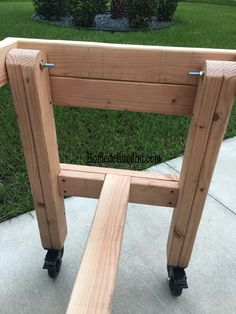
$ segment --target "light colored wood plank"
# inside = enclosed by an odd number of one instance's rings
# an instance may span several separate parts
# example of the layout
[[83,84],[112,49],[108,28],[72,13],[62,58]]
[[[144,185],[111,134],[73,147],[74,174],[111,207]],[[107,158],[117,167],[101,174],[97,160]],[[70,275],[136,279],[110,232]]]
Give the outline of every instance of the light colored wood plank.
[[[21,136],[24,147],[24,151],[36,207],[39,219],[39,227],[41,232],[43,244],[46,237],[48,246],[48,231],[50,238],[50,248],[59,249],[63,247],[67,231],[64,204],[64,199],[59,194],[57,176],[60,168],[53,111],[51,97],[49,76],[47,69],[41,70],[39,65],[42,60],[46,60],[45,54],[39,51],[32,50],[12,49],[7,56],[7,67],[14,101],[18,116],[18,121],[21,132]],[[47,235],[43,233],[47,230]],[[30,144],[26,143],[30,140]],[[36,191],[38,187],[40,191]]]
[[179,185],[177,182],[170,181],[156,180],[144,178],[136,177],[132,177],[131,180],[130,197],[129,202],[152,205],[170,207],[176,206],[177,201],[178,197]]
[[67,314],[77,313],[78,314],[105,314],[111,312],[111,303],[113,294],[121,247],[123,232],[125,221],[129,195],[130,178],[127,176],[108,175],[106,177],[94,218],[86,247],[79,271],[73,290],[67,311]]
[[187,228],[185,235],[180,257],[179,264],[181,266],[186,267],[189,263],[198,227],[201,217],[211,180],[214,170],[220,148],[229,119],[234,99],[236,95],[236,62],[223,62],[224,70],[224,76],[219,97],[212,122],[206,148],[203,159],[202,165],[192,206]]
[[75,171],[77,172],[69,171],[60,171],[58,177],[58,181],[60,193],[63,196],[76,196],[92,198],[99,198],[102,189],[106,174],[89,172],[83,172]]
[[236,50],[205,49],[195,48],[162,47],[154,46],[128,45],[84,42],[29,39],[18,39],[19,48],[39,49],[46,52],[49,62],[55,63],[56,67],[50,70],[50,75],[66,77],[75,77],[96,79],[119,80],[142,82],[198,85],[198,78],[188,76],[188,71],[199,71],[206,60],[221,60],[232,61],[236,60]]
[[24,84],[19,62],[14,58],[11,61],[11,55],[8,55],[7,65],[7,69],[10,80],[11,91],[13,96],[14,104],[20,133],[21,141],[23,146],[26,163],[28,174],[30,181],[31,190],[32,194],[38,222],[41,239],[42,244],[44,248],[48,248],[52,247],[51,239],[48,224],[46,212],[44,204],[45,204],[38,165],[37,157],[35,149],[34,140],[32,132],[32,128],[29,114],[28,112],[27,97],[24,90]]
[[72,106],[93,108],[108,109],[122,110],[142,112],[148,112],[164,114],[185,115],[191,115],[196,91],[196,87],[194,86],[162,84],[142,83],[115,81],[71,78],[55,77],[51,77],[52,95],[54,105],[55,104],[60,104]]
[[[131,177],[131,181],[130,194],[129,202],[170,207],[174,207],[177,202],[179,186],[178,188],[178,182],[146,178],[142,178],[142,172],[137,172],[138,177]],[[58,176],[59,188],[61,195],[68,196],[77,196],[84,197],[99,198],[102,188],[106,173],[83,172],[75,171],[71,171],[61,170]]]
[[179,175],[170,174],[154,173],[146,171],[138,171],[122,169],[110,168],[102,167],[86,166],[70,164],[61,163],[60,166],[60,175],[62,176],[65,174],[64,171],[75,172],[84,172],[98,174],[116,174],[122,176],[127,176],[143,178],[148,178],[156,180],[161,180],[168,181],[179,182]]
[[17,39],[13,38],[7,38],[1,41],[0,42],[0,87],[6,84],[8,81],[7,73],[5,64],[6,56],[9,50],[17,47]]
[[224,70],[223,62],[215,61],[206,61],[205,70],[205,78],[200,82],[194,107],[193,116],[191,123],[186,147],[184,157],[180,179],[180,186],[178,202],[173,214],[167,247],[168,265],[175,266],[179,265],[179,261],[182,247],[188,223],[199,176],[201,169],[210,129],[223,80]]

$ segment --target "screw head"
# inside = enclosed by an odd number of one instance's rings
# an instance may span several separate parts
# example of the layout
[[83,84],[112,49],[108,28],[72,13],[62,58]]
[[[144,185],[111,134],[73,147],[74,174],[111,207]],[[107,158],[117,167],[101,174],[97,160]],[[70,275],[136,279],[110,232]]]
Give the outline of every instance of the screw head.
[[42,69],[47,68],[51,68],[55,67],[55,64],[49,63],[42,61],[40,63],[40,68]]
[[197,72],[195,71],[191,71],[187,74],[190,76],[199,76],[203,77],[205,73],[203,72],[205,71],[201,71]]

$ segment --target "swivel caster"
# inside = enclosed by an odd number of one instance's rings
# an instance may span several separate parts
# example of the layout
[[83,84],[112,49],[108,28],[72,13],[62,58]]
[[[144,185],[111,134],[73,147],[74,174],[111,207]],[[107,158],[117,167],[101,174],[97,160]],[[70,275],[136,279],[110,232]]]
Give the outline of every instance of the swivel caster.
[[44,265],[43,264],[43,269],[47,269],[48,271],[48,276],[53,279],[57,277],[59,273],[61,267],[63,254],[64,252],[64,248],[60,249],[62,250],[49,249],[46,255]]
[[182,293],[182,289],[184,289],[188,288],[187,279],[184,269],[185,268],[168,266],[167,268],[168,272],[168,277],[170,290],[172,295],[176,297],[180,296]]

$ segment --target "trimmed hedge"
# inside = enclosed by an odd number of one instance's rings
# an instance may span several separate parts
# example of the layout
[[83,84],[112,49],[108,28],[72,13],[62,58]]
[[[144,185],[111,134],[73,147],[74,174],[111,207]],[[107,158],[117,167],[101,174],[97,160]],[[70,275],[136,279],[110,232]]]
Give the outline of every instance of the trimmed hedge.
[[95,16],[99,11],[101,3],[102,5],[101,1],[95,0],[70,0],[69,12],[72,16],[74,25],[79,26],[88,27],[93,25]]
[[33,0],[33,3],[36,13],[43,18],[47,19],[48,20],[52,20],[57,19],[66,14],[68,8],[67,2],[69,1],[65,0]]
[[159,21],[171,21],[172,19],[178,4],[178,0],[159,0],[158,3],[157,16]]
[[111,3],[111,13],[113,18],[119,18],[124,16],[125,12],[126,3],[130,2],[126,0],[112,0]]
[[136,28],[146,28],[152,17],[152,16],[156,15],[157,10],[158,6],[158,1],[156,0],[148,0],[144,2],[145,1],[139,0],[128,0],[126,3],[126,13],[129,20],[129,23],[131,27]]
[[112,17],[115,18],[127,16],[131,28],[146,28],[154,15],[157,17],[159,21],[171,21],[178,4],[178,0],[148,0],[144,1],[140,0],[112,0],[114,1],[105,0],[33,0],[35,11],[42,17],[49,20],[57,19],[68,14],[72,16],[74,25],[78,26],[89,27],[93,25],[96,14],[105,12],[110,5]]
[[98,6],[99,12],[97,13],[103,13],[107,10],[108,6],[108,1],[106,0],[99,0],[98,2]]

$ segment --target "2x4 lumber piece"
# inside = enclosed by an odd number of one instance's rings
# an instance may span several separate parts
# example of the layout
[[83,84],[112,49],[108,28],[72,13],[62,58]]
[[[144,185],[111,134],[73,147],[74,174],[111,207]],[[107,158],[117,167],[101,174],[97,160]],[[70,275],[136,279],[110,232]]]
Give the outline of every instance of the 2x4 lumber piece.
[[191,255],[198,227],[201,217],[205,201],[208,191],[220,148],[229,119],[234,99],[236,95],[236,62],[223,62],[224,72],[224,76],[217,104],[211,126],[206,148],[204,155],[201,169],[193,202],[187,228],[185,235],[180,257],[179,261],[179,265],[188,265]]
[[118,267],[120,252],[129,196],[130,181],[130,177],[108,174],[105,179],[104,185],[101,194],[94,217],[86,247],[68,307],[67,314],[106,314],[111,312],[111,304],[114,288],[116,275]]
[[60,170],[66,171],[79,172],[85,172],[97,174],[115,174],[123,176],[127,176],[145,178],[168,181],[179,182],[179,175],[172,174],[168,174],[156,173],[145,171],[140,171],[121,169],[102,167],[90,166],[78,165],[61,163],[60,166]]
[[172,207],[176,206],[177,200],[178,198],[179,184],[176,182],[160,180],[155,180],[143,178],[132,177],[131,182],[130,197],[129,201],[134,203],[152,205],[168,207]]
[[8,78],[6,68],[5,62],[7,54],[10,49],[18,47],[17,46],[17,39],[13,38],[7,38],[1,41],[0,42],[0,87],[4,85],[8,82]]
[[129,82],[119,81],[100,80],[72,78],[58,77],[51,77],[52,95],[54,104],[59,104],[80,107],[107,109],[142,112],[147,112],[163,114],[186,115],[191,115],[193,107],[196,90],[196,86],[179,85]]
[[[206,74],[199,84],[195,102],[192,120],[190,126],[183,162],[180,178],[180,185],[179,196],[176,208],[174,210],[169,235],[168,243],[167,247],[168,265],[175,266],[187,267],[187,264],[181,262],[180,257],[191,215],[192,207],[195,201],[197,209],[201,213],[205,198],[201,203],[197,197],[197,189],[200,188],[200,194],[205,195],[206,183],[210,183],[211,176],[208,171],[202,174],[205,178],[205,184],[199,188],[198,184],[204,162],[205,152],[207,148],[209,136],[212,124],[216,116],[216,109],[222,86],[224,74],[224,62],[216,61],[206,61],[204,72]],[[208,166],[212,169],[215,159],[207,161]],[[216,143],[222,139],[211,138]],[[198,218],[194,223],[196,228],[199,222]]]
[[232,61],[236,60],[236,50],[189,48],[166,47],[156,46],[132,45],[83,42],[52,40],[28,39],[18,39],[18,44],[19,48],[30,49],[37,49],[45,51],[49,62],[55,64],[55,68],[50,69],[50,75],[54,76],[114,80],[171,84],[198,85],[198,78],[188,76],[188,71],[199,71],[206,60],[219,60]]
[[6,63],[19,127],[32,192],[37,215],[40,233],[43,246],[48,249],[50,248],[59,249],[63,247],[67,231],[64,204],[64,199],[59,193],[57,178],[60,168],[53,110],[51,98],[50,83],[47,69],[40,69],[40,64],[41,60],[46,60],[45,54],[36,50],[13,49],[8,53]]
[[[178,182],[174,181],[161,180],[142,177],[143,172],[135,172],[137,176],[132,176],[131,179],[130,193],[129,202],[143,204],[156,205],[170,207],[174,207],[177,201],[179,188],[178,186]],[[91,170],[90,172],[75,171],[61,170],[58,176],[58,182],[61,195],[68,196],[75,196],[95,198],[99,198],[106,175],[106,173],[102,173],[102,168],[100,173],[95,173]],[[168,174],[167,177],[168,180]]]

